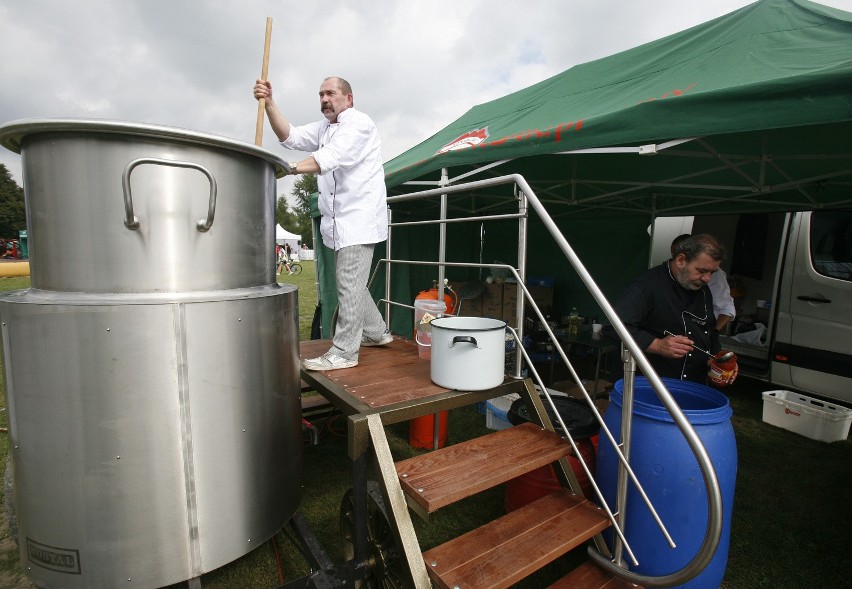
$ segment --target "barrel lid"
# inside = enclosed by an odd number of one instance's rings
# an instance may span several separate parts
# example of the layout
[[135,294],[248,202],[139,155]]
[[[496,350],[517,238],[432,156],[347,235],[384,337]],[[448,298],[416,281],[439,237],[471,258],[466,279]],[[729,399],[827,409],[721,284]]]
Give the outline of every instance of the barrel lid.
[[0,125],[0,144],[16,153],[20,153],[24,137],[40,133],[71,132],[99,133],[138,136],[222,148],[261,158],[274,166],[276,177],[281,177],[289,173],[290,167],[283,159],[260,147],[222,136],[174,127],[144,123],[95,119],[21,119]]
[[[553,403],[571,435],[576,440],[588,438],[598,433],[599,425],[592,411],[583,401],[568,397],[552,396]],[[514,401],[507,413],[508,420],[514,425],[533,421],[525,400],[521,398]],[[547,413],[557,433],[562,434],[562,429],[548,401],[544,395],[540,394],[541,399]]]

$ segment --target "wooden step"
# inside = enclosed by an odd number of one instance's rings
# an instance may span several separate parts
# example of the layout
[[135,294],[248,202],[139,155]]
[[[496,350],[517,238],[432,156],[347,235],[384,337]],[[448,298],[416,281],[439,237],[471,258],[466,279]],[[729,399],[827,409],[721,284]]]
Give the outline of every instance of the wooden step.
[[495,486],[562,458],[571,451],[570,443],[554,433],[531,423],[525,423],[402,461],[395,464],[403,491],[429,513],[454,502]]
[[508,587],[543,567],[608,527],[609,522],[605,514],[592,503],[575,495],[565,488],[543,497],[479,528],[423,553],[425,564],[433,583],[445,589],[457,587],[468,589]]
[[325,408],[332,406],[330,402],[324,397],[318,394],[317,395],[305,396],[301,396],[301,406],[302,412]]
[[618,578],[613,577],[590,561],[587,561],[548,587],[548,589],[641,589],[641,587]]

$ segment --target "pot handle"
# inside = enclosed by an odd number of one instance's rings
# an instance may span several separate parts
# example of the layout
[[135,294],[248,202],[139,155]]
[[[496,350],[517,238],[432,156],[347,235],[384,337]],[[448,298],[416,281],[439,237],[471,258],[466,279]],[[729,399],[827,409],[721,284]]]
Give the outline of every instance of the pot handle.
[[454,336],[449,346],[451,348],[458,342],[471,343],[478,348],[480,348],[476,339],[472,336],[467,336],[457,335],[459,336]]
[[124,223],[129,230],[139,229],[140,221],[134,214],[131,192],[130,177],[131,172],[140,164],[156,164],[160,165],[195,169],[203,173],[207,178],[210,184],[210,190],[207,215],[206,219],[199,219],[196,223],[196,227],[199,232],[206,232],[211,228],[215,214],[217,190],[217,183],[212,174],[204,167],[196,163],[156,158],[138,158],[126,164],[122,176],[122,183],[126,216]]

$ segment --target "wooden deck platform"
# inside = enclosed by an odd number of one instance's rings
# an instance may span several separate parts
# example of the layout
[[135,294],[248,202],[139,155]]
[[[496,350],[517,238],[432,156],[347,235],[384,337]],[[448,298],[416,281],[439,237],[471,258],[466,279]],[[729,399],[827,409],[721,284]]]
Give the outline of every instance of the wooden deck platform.
[[[350,395],[353,399],[363,403],[372,408],[377,409],[402,402],[432,397],[449,390],[431,383],[429,361],[419,358],[416,345],[413,341],[400,338],[385,346],[362,347],[359,354],[359,363],[356,367],[323,372],[303,371],[303,375],[325,378]],[[331,345],[331,340],[313,340],[300,343],[300,356],[302,360],[319,356],[328,351]]]
[[[430,361],[419,357],[416,342],[395,336],[395,340],[386,346],[362,347],[359,354],[359,364],[351,368],[328,371],[315,371],[301,370],[302,381],[324,396],[338,409],[346,415],[363,415],[380,414],[383,423],[387,424],[399,422],[515,392],[523,388],[523,380],[507,379],[497,387],[482,391],[455,391],[431,383]],[[313,340],[300,342],[300,360],[316,357],[328,351],[331,346],[331,340]]]

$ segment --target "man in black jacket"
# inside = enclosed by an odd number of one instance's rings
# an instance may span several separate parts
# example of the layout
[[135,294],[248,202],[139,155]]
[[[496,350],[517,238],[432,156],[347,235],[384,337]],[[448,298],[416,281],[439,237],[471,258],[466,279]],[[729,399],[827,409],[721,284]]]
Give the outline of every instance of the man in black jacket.
[[[628,288],[614,308],[633,338],[645,353],[659,376],[691,381],[704,384],[707,379],[709,356],[693,348],[693,344],[714,354],[721,350],[713,310],[713,297],[707,285],[713,273],[718,270],[724,251],[716,239],[707,233],[684,238],[675,247],[671,259],[639,276]],[[609,337],[619,339],[613,329],[607,326],[606,333]]]

